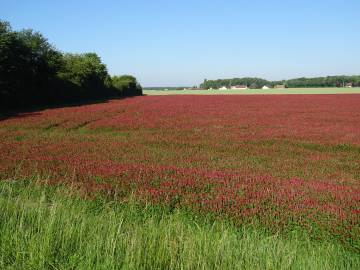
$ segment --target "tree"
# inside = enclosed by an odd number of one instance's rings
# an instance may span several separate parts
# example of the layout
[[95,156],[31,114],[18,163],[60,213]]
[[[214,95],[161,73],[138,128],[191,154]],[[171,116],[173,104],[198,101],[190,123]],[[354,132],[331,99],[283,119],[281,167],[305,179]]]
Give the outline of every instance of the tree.
[[210,80],[206,80],[199,86],[202,88],[214,88],[231,85],[246,85],[252,88],[260,88],[266,85],[274,86],[276,85],[283,84],[291,88],[302,87],[300,88],[321,87],[344,87],[347,83],[351,83],[355,86],[360,86],[360,76],[329,76],[327,77],[305,78],[298,78],[289,80],[277,81],[269,81],[259,78],[240,78],[226,79]]
[[3,101],[9,107],[23,107],[31,104],[35,105],[43,103],[48,99],[51,87],[51,82],[56,78],[58,70],[61,68],[61,53],[56,50],[40,33],[29,30],[25,30],[18,32],[13,31],[8,23],[4,22],[0,22],[0,87],[1,91],[0,94]]
[[63,57],[63,69],[59,72],[59,76],[62,78],[70,81],[82,88],[87,88],[91,87],[95,84],[97,86],[103,86],[106,79],[108,75],[106,67],[101,61],[100,57],[99,57],[94,53],[86,53],[84,54],[65,54]]
[[62,54],[54,48],[42,34],[34,31],[30,29],[31,30],[24,30],[17,33],[20,40],[31,50],[32,54],[32,63],[34,67],[36,67],[38,73],[41,78],[54,76],[61,69],[62,65]]
[[78,91],[78,93],[72,93],[76,96],[83,97],[100,97],[109,94],[110,78],[106,66],[102,63],[100,58],[97,54],[93,53],[87,53],[83,54],[65,54],[63,57],[63,66],[62,70],[58,74],[59,78],[60,78],[71,83],[78,88],[73,91]]
[[73,54],[63,54],[56,50],[41,33],[31,30],[13,31],[9,23],[0,21],[0,110],[17,109],[23,109],[39,105],[60,104],[71,101],[81,101],[85,99],[103,98],[107,98],[115,96],[138,95],[142,95],[142,89],[135,78],[129,75],[117,77],[114,77],[114,87],[113,81],[109,75],[105,64],[103,64],[99,56],[95,53]]
[[142,88],[138,82],[137,82],[136,78],[130,75],[123,75],[121,76],[113,76],[112,79],[112,85],[118,92],[121,96],[133,96],[142,95]]

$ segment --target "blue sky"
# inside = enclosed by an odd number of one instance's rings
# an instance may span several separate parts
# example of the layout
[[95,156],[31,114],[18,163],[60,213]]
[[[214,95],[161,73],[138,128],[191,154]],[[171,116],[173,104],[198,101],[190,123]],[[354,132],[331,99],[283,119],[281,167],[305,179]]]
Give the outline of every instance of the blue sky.
[[210,0],[80,0],[74,1],[60,0],[0,0],[0,19],[9,21],[15,29],[32,28],[41,32],[60,50],[66,52],[97,52],[107,65],[110,74],[134,74],[144,86],[161,86],[194,85],[201,83],[204,78],[211,79],[250,76],[255,76],[275,80],[295,77],[343,74],[351,75],[360,74],[360,34],[360,0],[354,0]]

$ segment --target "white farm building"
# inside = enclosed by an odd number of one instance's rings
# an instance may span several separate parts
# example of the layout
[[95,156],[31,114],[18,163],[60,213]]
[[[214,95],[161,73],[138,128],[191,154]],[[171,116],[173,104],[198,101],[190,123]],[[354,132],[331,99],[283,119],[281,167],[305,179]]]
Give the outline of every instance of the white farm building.
[[236,86],[231,86],[231,89],[234,90],[243,90],[248,89],[247,85],[234,85]]

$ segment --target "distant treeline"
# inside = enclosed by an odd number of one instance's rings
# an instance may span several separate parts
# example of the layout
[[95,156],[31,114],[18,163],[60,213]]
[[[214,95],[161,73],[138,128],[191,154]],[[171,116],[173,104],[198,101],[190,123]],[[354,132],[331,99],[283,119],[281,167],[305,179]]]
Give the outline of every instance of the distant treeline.
[[181,86],[179,87],[145,87],[142,89],[147,90],[183,90],[185,88],[189,88],[184,86],[183,87]]
[[211,88],[217,89],[217,88],[233,86],[238,85],[246,85],[250,88],[256,89],[264,86],[273,87],[280,84],[285,86],[291,88],[330,87],[344,87],[350,83],[354,86],[360,86],[360,76],[330,76],[326,77],[306,78],[301,78],[279,81],[269,81],[264,79],[247,77],[243,78],[224,79],[212,80],[205,80],[199,87],[208,89]]
[[46,38],[40,33],[29,30],[13,31],[7,22],[0,21],[0,110],[24,109],[42,105],[56,105],[71,102],[79,102],[88,100],[121,96],[127,96],[142,95],[142,89],[135,77],[128,75],[111,77],[108,73],[106,66],[96,53],[73,54],[60,52],[48,42]]

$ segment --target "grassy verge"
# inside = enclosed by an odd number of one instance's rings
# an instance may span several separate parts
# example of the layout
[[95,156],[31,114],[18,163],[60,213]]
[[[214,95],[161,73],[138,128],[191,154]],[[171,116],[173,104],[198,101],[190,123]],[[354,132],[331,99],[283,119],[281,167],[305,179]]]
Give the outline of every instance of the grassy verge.
[[226,221],[215,221],[209,217],[199,216],[180,210],[174,210],[152,205],[140,205],[133,201],[121,202],[115,201],[99,196],[92,200],[84,198],[74,191],[60,187],[53,187],[38,185],[28,181],[0,182],[0,269],[360,269],[360,255],[348,250],[335,241],[323,242],[312,241],[302,231],[295,231],[286,235],[271,235],[260,227],[237,227]]

